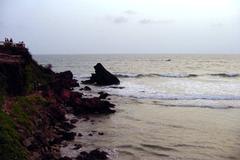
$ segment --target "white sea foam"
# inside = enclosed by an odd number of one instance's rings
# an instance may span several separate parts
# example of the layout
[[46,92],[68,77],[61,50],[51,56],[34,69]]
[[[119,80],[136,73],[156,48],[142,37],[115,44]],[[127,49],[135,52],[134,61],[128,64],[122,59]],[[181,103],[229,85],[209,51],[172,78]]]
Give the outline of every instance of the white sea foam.
[[[125,88],[121,89],[109,87],[104,88],[104,90],[110,93],[115,95],[128,97],[132,97],[140,99],[148,99],[167,100],[240,100],[240,96],[236,95],[228,94],[222,94],[224,93],[218,94],[217,92],[214,94],[208,94],[198,93],[200,94],[192,93],[188,93],[190,94],[184,93],[171,93],[162,91],[162,92],[158,90],[145,85],[141,85],[128,82],[123,82],[120,86]],[[208,89],[211,90],[211,88]]]
[[160,74],[154,73],[145,74],[129,73],[116,73],[115,75],[120,78],[135,78],[150,77],[163,77],[178,78],[184,78],[193,77],[197,77],[197,75],[195,74],[179,73],[164,73]]
[[197,75],[199,74],[185,73],[151,73],[147,74],[129,73],[115,73],[115,77],[116,76],[120,78],[135,78],[152,77],[160,77],[177,78],[188,78],[202,76],[215,76],[219,77],[230,78],[239,77],[240,75],[240,74],[236,73],[215,73],[201,74]]

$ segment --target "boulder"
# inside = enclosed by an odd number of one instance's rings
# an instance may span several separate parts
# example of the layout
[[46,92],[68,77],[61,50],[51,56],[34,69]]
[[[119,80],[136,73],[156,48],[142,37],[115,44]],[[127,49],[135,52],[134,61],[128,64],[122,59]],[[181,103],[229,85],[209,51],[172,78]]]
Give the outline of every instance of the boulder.
[[83,147],[82,146],[81,144],[74,144],[74,146],[73,150],[77,150]]
[[73,79],[73,75],[71,71],[63,71],[65,72],[56,73],[56,77],[59,77],[57,78],[68,80],[66,79],[70,80]]
[[73,79],[73,75],[71,71],[66,71],[64,72],[56,73],[55,78],[49,85],[51,89],[53,89],[55,93],[59,94],[60,93],[64,90],[62,89],[67,89],[69,90],[73,88],[74,87],[78,87],[79,85],[77,81],[78,80]]
[[95,98],[87,98],[75,99],[74,103],[72,103],[72,107],[75,115],[84,114],[108,114],[113,113],[116,111],[111,109],[115,106],[115,105],[107,101],[103,101],[99,98],[97,97],[93,97]]
[[74,124],[78,122],[78,119],[72,119],[70,120],[71,124]]
[[80,90],[89,91],[91,90],[91,88],[87,86],[85,86],[85,87],[80,89]]
[[64,156],[66,157],[62,157],[58,160],[72,160],[72,158],[68,157]]
[[108,156],[108,153],[104,151],[100,151],[99,149],[94,149],[96,150],[93,150],[88,153],[84,151],[80,153],[76,159],[77,160],[106,160],[108,159],[107,154]]
[[108,93],[104,92],[98,92],[99,96],[100,94],[99,98],[101,99],[105,99],[110,95]]
[[62,136],[64,137],[62,137],[63,139],[64,140],[69,141],[73,140],[76,135],[76,133],[72,132],[64,132]]
[[97,63],[94,67],[95,71],[95,74],[92,74],[91,78],[90,76],[90,80],[82,81],[83,84],[90,84],[103,85],[107,85],[120,84],[120,82],[118,78],[105,69],[103,65],[101,63]]
[[50,104],[47,109],[48,115],[50,119],[51,117],[51,121],[54,123],[61,122],[66,120],[65,115],[66,114],[65,110],[58,105],[54,104]]

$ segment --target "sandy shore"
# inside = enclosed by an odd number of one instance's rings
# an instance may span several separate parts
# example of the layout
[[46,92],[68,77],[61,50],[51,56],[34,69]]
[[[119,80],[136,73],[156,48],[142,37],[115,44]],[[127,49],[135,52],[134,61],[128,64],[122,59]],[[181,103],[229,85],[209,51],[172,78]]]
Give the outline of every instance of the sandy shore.
[[[76,137],[74,141],[70,143],[68,147],[62,149],[62,155],[73,156],[75,153],[71,151],[71,146],[75,143],[80,143],[83,147],[79,150],[89,150],[95,148],[102,148],[108,151],[113,159],[125,160],[138,159],[149,159],[153,160],[164,159],[168,160],[175,159],[194,160],[192,159],[206,160],[219,159],[217,160],[235,159],[239,159],[240,139],[239,133],[240,129],[239,121],[240,109],[219,109],[179,107],[167,107],[155,104],[148,101],[144,101],[138,102],[134,100],[118,97],[111,97],[113,102],[117,104],[117,112],[113,115],[108,116],[92,117],[90,115],[90,120],[86,121],[82,119],[74,125],[78,126],[73,131],[84,135],[80,137]],[[103,132],[105,135],[98,135],[97,132]],[[89,136],[90,132],[93,135]]]

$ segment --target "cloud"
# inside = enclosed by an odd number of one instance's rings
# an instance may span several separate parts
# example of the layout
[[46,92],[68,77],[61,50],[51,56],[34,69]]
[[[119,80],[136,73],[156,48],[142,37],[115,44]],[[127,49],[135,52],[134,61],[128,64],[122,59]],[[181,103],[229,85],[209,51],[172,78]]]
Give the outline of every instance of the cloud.
[[107,20],[111,22],[116,24],[127,23],[128,22],[128,18],[124,16],[116,16],[118,17],[111,16],[107,16]]
[[139,23],[142,24],[169,24],[175,22],[174,20],[169,20],[171,19],[167,20],[155,20],[147,18],[146,18],[139,20]]
[[128,15],[136,15],[138,13],[132,10],[126,10],[124,13]]
[[128,22],[128,19],[126,17],[120,16],[119,17],[115,17],[113,21],[115,23],[124,23]]

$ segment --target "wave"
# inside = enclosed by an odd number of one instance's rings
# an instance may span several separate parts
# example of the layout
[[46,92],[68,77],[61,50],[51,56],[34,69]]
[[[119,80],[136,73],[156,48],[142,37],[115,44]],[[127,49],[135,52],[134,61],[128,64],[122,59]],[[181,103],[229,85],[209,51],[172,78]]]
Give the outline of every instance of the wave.
[[[211,90],[215,88],[219,89],[218,87],[210,85],[204,86],[203,84],[203,88],[207,88],[208,93],[207,93],[203,90],[202,92],[201,88],[197,94],[195,90],[195,89],[199,89],[199,84],[197,83],[195,84],[191,82],[188,84],[186,84],[186,86],[190,85],[193,87],[187,87],[192,89],[186,92],[178,93],[171,93],[164,90],[161,90],[153,88],[149,86],[138,84],[137,84],[130,82],[122,82],[120,87],[123,87],[123,89],[116,89],[111,87],[113,86],[109,86],[102,89],[110,93],[110,94],[119,96],[135,98],[140,99],[146,99],[167,100],[240,100],[240,95],[236,94],[232,94],[231,89],[232,88],[237,88],[240,86],[238,85],[231,86],[229,90],[225,91],[225,93],[219,93],[216,89],[216,92],[211,92]],[[220,87],[227,88],[225,84]]]
[[240,74],[234,73],[218,73],[214,74],[208,74],[212,76],[226,77],[239,77],[240,75]]
[[135,74],[127,73],[125,74],[115,74],[115,76],[117,76],[119,78],[135,78],[150,77],[162,77],[177,78],[185,78],[196,77],[199,75],[193,74],[179,74],[175,73],[177,74],[172,73],[160,74],[155,73],[145,74]]
[[166,151],[178,151],[176,149],[168,147],[160,146],[161,145],[147,144],[141,144],[141,146],[152,149],[154,149]]
[[200,74],[202,75],[195,74],[179,73],[169,73],[159,74],[155,73],[143,74],[127,73],[116,73],[115,76],[117,76],[119,78],[136,78],[153,77],[158,77],[175,78],[191,78],[201,76],[215,76],[213,77],[219,76],[217,77],[231,78],[240,77],[240,74],[236,73],[221,73],[205,74]]
[[158,93],[156,94],[140,95],[141,94],[130,95],[129,93],[129,97],[143,99],[149,99],[166,100],[240,100],[240,96],[228,95],[169,95]]
[[[174,78],[192,78],[202,76],[209,76],[218,77],[229,78],[233,78],[240,77],[240,73],[218,73],[200,74],[196,74],[178,73],[164,73],[160,74],[156,73],[143,74],[131,73],[114,73],[116,74],[113,74],[119,78],[136,78],[153,77],[157,77]],[[88,79],[91,77],[88,75],[82,75],[78,77],[82,79]]]

